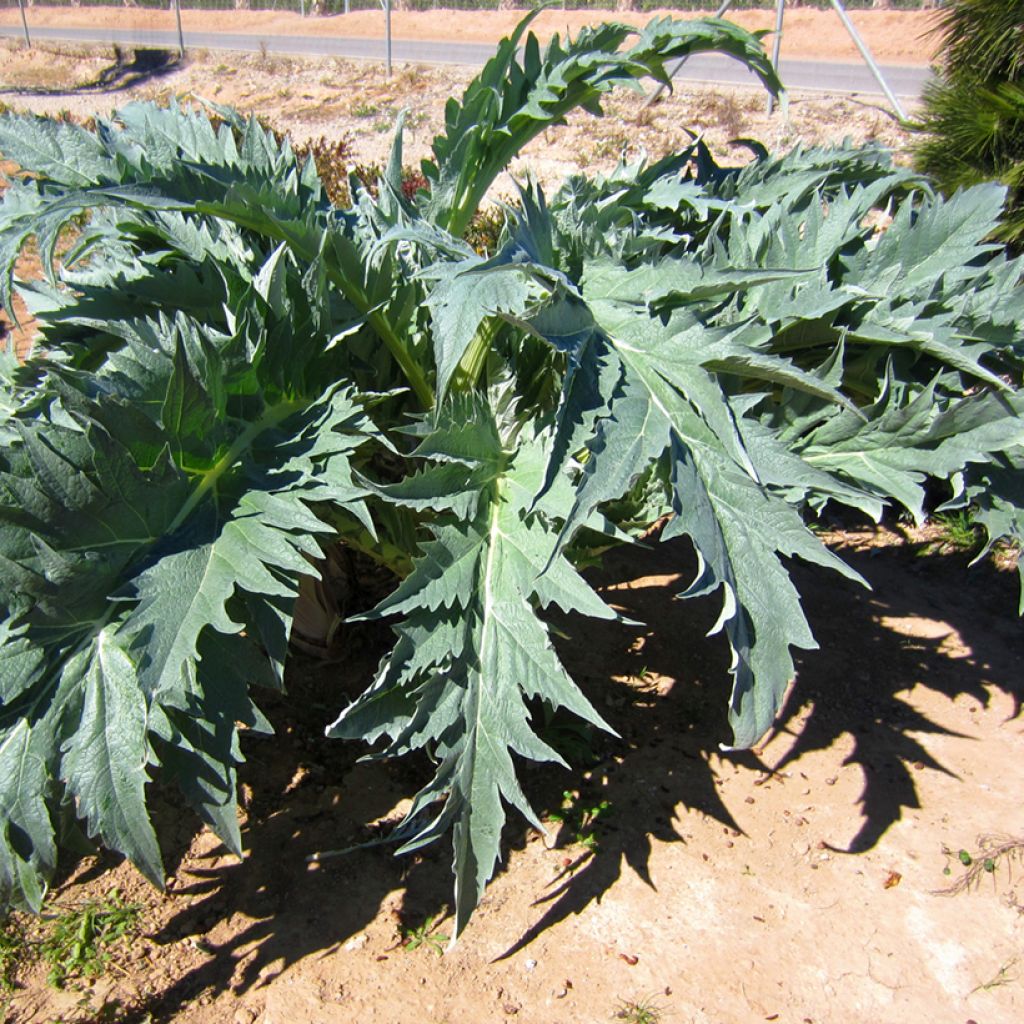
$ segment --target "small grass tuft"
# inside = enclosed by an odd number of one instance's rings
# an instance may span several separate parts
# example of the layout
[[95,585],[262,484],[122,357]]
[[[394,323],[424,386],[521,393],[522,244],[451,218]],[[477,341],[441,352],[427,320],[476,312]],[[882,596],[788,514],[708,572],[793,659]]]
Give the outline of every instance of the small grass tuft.
[[614,1020],[627,1022],[627,1024],[657,1024],[661,1021],[664,1010],[657,1003],[650,999],[638,1001],[621,1001],[619,1007],[613,1016]]
[[941,547],[964,551],[973,550],[980,542],[980,534],[978,526],[974,523],[970,510],[964,509],[946,513],[940,513],[932,516],[930,522],[939,529]]
[[10,992],[14,989],[17,971],[27,952],[27,944],[24,932],[20,926],[14,920],[8,920],[0,926],[0,992]]

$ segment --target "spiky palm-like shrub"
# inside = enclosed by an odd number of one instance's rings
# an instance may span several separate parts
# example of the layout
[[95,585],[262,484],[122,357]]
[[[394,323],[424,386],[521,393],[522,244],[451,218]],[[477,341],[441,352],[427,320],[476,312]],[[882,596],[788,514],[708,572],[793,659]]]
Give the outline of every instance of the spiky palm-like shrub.
[[933,177],[944,192],[995,179],[1009,188],[1004,219],[996,235],[1017,245],[1024,243],[1024,0],[948,0],[937,24],[943,37],[940,77],[924,90],[924,113],[919,126],[924,135],[915,150],[918,167]]

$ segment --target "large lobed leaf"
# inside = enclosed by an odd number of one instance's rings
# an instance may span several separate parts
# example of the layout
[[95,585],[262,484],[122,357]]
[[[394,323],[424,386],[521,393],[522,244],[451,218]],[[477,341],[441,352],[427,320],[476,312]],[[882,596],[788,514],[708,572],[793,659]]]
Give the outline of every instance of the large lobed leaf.
[[397,835],[408,852],[453,829],[457,935],[465,925],[497,863],[505,800],[541,828],[517,781],[513,756],[565,764],[559,754],[535,734],[529,719],[538,706],[567,709],[596,725],[608,727],[567,675],[550,644],[547,628],[537,614],[545,605],[610,619],[616,617],[562,557],[546,569],[557,536],[547,516],[530,508],[544,466],[543,437],[529,437],[510,448],[501,430],[516,424],[500,421],[484,400],[455,401],[445,406],[415,453],[440,463],[378,493],[395,504],[450,509],[450,514],[438,521],[410,576],[372,612],[374,618],[400,616],[397,644],[371,687],[330,726],[329,735],[364,739],[389,738],[380,756],[393,756],[426,747],[439,763],[434,779],[419,793]]
[[251,684],[281,685],[268,654],[282,661],[297,583],[321,552],[316,538],[329,530],[310,508],[327,502],[369,522],[349,461],[371,426],[355,394],[331,381],[309,394],[277,391],[271,378],[257,395],[252,383],[274,367],[263,355],[181,316],[132,325],[125,344],[97,374],[84,374],[39,362],[35,405],[15,409],[5,424],[11,435],[0,457],[0,593],[6,610],[0,676],[0,756],[13,763],[0,785],[5,824],[0,839],[0,889],[4,898],[39,908],[42,878],[53,870],[58,807],[70,798],[90,833],[131,858],[155,883],[163,882],[159,851],[146,808],[146,784],[157,770],[166,771],[232,850],[241,851],[235,809],[235,765],[241,760],[236,726],[265,727],[248,695]]

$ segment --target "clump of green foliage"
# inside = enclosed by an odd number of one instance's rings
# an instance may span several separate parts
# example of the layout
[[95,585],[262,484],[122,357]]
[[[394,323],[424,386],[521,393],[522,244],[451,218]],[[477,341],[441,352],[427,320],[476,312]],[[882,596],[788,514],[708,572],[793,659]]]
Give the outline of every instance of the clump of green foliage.
[[924,135],[915,145],[915,163],[947,193],[986,181],[998,181],[1009,189],[1005,214],[993,235],[1019,246],[1024,243],[1024,31],[1024,0],[947,0],[938,15],[938,29],[942,36],[938,77],[926,86],[923,96],[923,112],[917,127]]
[[437,930],[442,918],[441,914],[427,916],[419,925],[401,926],[401,946],[406,952],[411,952],[421,948],[430,950],[439,955],[443,955],[446,943],[451,939],[448,935],[441,933]]
[[78,979],[96,977],[105,973],[114,947],[137,932],[142,908],[139,904],[125,902],[118,890],[113,888],[104,899],[90,900],[79,905],[49,913],[33,934],[16,915],[9,917],[0,928],[0,991],[13,991],[18,972],[41,959],[48,966],[47,980],[52,987],[61,988]]
[[[1015,529],[1014,466],[1021,458],[1022,266],[990,241],[1004,193],[983,185],[945,200],[879,149],[800,150],[723,169],[700,141],[655,163],[622,164],[606,177],[575,176],[551,196],[527,181],[493,252],[481,256],[465,239],[489,190],[523,147],[578,107],[597,115],[610,88],[666,78],[669,61],[713,49],[745,61],[771,90],[780,87],[757,38],[723,21],[653,20],[643,31],[608,23],[542,49],[525,21],[447,111],[420,189],[403,190],[401,131],[375,193],[356,184],[348,207],[332,204],[314,165],[262,124],[233,114],[134,103],[91,129],[22,116],[0,119],[0,152],[22,168],[0,205],[0,298],[9,311],[15,287],[38,320],[37,353],[25,363],[0,359],[0,900],[39,909],[61,845],[78,828],[128,857],[158,886],[164,870],[149,810],[150,783],[175,786],[232,851],[242,850],[235,803],[241,732],[270,729],[256,702],[260,689],[280,689],[300,592],[324,554],[342,545],[390,571],[395,589],[361,619],[385,619],[395,638],[374,679],[328,728],[329,735],[369,743],[379,758],[426,750],[436,768],[393,835],[407,852],[452,833],[456,936],[466,925],[500,856],[507,806],[541,826],[516,776],[519,760],[565,762],[537,728],[560,710],[595,728],[610,728],[559,660],[546,609],[620,621],[579,570],[608,548],[650,534],[690,538],[701,570],[681,596],[719,602],[719,628],[732,653],[731,743],[749,748],[770,728],[794,672],[793,649],[815,647],[788,564],[794,558],[859,579],[807,526],[830,503],[877,517],[894,505],[921,521],[938,480],[975,509],[991,540]],[[19,253],[35,239],[47,279],[14,281]],[[81,225],[74,245],[54,256],[70,219]],[[884,233],[871,227],[880,209],[892,214]]]
[[548,813],[548,819],[559,824],[572,842],[585,848],[593,853],[598,851],[599,844],[598,833],[599,822],[606,820],[612,814],[612,804],[606,800],[593,802],[570,790],[565,790],[560,808]]
[[56,988],[63,988],[73,979],[95,977],[103,974],[110,959],[112,947],[134,934],[138,927],[141,905],[125,902],[115,888],[102,900],[92,900],[59,914],[51,924],[39,947],[40,955],[49,968],[47,981]]
[[620,1002],[619,1006],[613,1016],[613,1020],[626,1022],[626,1024],[659,1024],[665,1011],[654,999],[642,999],[640,1000],[624,1000]]

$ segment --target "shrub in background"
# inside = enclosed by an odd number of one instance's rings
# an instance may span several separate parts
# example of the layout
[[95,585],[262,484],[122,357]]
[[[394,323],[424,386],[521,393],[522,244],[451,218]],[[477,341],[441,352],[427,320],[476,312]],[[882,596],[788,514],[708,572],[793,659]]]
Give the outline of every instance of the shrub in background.
[[940,78],[927,86],[923,98],[925,111],[918,127],[923,134],[914,151],[918,168],[933,177],[940,189],[947,193],[985,181],[998,181],[1009,188],[1003,221],[995,235],[1019,247],[1024,241],[1024,0],[949,0],[939,16],[938,30],[942,35]]

